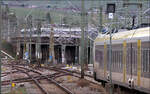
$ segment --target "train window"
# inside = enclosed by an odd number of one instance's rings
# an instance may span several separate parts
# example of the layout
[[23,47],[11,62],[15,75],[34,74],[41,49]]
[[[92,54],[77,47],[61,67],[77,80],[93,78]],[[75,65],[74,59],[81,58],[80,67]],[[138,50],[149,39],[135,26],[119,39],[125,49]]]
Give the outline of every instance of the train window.
[[103,67],[103,51],[97,50],[95,50],[95,61],[99,63],[100,67]]
[[[122,50],[112,50],[112,71],[118,71],[122,72],[122,53],[123,55]],[[109,51],[107,51],[107,55],[108,59],[107,58],[109,64]],[[107,68],[109,68],[110,63],[109,65],[108,63]]]
[[131,73],[130,72],[131,67],[130,69],[131,66],[131,62],[130,64],[131,60],[131,51],[130,53],[131,49],[129,47],[127,50],[127,57],[126,64],[127,74]]
[[147,52],[147,72],[150,72],[150,49],[148,49]]
[[136,74],[137,72],[137,49],[134,48],[133,50],[132,57],[132,65],[133,73]]
[[122,65],[123,57],[122,59],[123,55],[123,52],[121,51],[123,50],[119,51],[119,55],[120,59],[119,64],[119,71],[122,71]]
[[120,51],[120,60],[119,67],[120,65],[120,70],[122,70],[123,66],[123,62],[122,64],[123,58],[123,53],[124,52]]
[[142,49],[141,57],[142,59],[142,63],[141,61],[142,65],[141,63],[142,68],[142,72],[150,72],[150,67],[149,69],[150,65],[150,49]]

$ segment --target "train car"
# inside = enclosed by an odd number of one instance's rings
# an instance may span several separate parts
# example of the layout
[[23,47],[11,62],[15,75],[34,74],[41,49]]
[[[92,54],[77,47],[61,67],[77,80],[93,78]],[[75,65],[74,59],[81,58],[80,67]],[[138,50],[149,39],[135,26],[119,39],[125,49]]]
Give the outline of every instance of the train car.
[[[108,33],[108,35],[100,34],[98,36],[95,40],[94,43],[94,51],[93,49],[94,57],[94,76],[95,80],[100,81],[104,83],[108,83],[110,80],[110,73],[112,74],[111,78],[113,79],[111,80],[114,85],[118,85],[122,87],[131,88],[138,91],[150,94],[150,27],[145,27],[147,28],[141,28],[127,31],[121,32],[116,33],[112,34],[112,54],[111,63],[110,65],[109,55],[110,49],[109,51],[110,38]],[[110,71],[111,68],[111,73]]]

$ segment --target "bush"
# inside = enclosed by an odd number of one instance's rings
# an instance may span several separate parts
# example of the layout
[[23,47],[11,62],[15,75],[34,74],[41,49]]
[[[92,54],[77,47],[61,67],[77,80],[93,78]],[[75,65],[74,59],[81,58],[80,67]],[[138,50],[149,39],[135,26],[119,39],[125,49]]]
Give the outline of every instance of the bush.
[[12,56],[15,57],[16,55],[15,47],[12,45],[13,44],[4,40],[2,40],[2,42],[1,49]]

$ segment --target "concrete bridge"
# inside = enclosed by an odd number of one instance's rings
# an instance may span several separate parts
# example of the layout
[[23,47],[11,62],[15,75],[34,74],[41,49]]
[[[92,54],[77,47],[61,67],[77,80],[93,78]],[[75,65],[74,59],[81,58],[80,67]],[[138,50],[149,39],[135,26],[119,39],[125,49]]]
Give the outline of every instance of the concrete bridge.
[[[79,61],[80,44],[80,40],[81,30],[79,28],[69,29],[59,28],[59,29],[54,28],[54,34],[53,39],[54,37],[53,43],[54,41],[54,46],[55,62],[60,63],[67,63],[69,64],[74,63],[78,63]],[[40,34],[36,32],[36,29],[34,29],[31,33],[29,29],[24,32],[26,30],[22,29],[20,33],[13,33],[13,37],[12,35],[11,40],[14,44],[15,45],[17,45],[17,52],[19,52],[19,55],[22,60],[23,57],[25,52],[24,50],[26,46],[27,51],[26,49],[27,53],[28,52],[30,51],[29,48],[31,43],[31,58],[33,60],[35,60],[37,58],[36,55],[36,51],[38,51],[37,46],[39,44],[41,49],[40,49],[42,61],[43,63],[48,62],[49,56],[49,46],[51,46],[50,41],[50,35],[51,29],[49,28],[42,28]]]

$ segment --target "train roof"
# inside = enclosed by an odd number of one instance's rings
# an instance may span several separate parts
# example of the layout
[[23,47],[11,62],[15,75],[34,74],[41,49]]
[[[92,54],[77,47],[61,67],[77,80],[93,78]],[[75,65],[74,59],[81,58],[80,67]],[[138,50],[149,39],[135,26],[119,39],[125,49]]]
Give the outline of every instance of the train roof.
[[[150,38],[150,27],[145,27],[147,28],[141,28],[132,30],[126,31],[115,33],[112,34],[112,41],[116,41],[120,40],[118,41],[123,40],[121,41],[126,40],[133,40],[137,39],[135,40],[140,39],[142,38],[143,40],[143,38],[148,39]],[[104,34],[99,34],[95,40],[96,44],[98,42],[104,43],[102,42],[106,42],[107,43],[108,42],[110,38],[109,33],[108,35]],[[150,41],[150,40],[146,40],[149,41]]]

